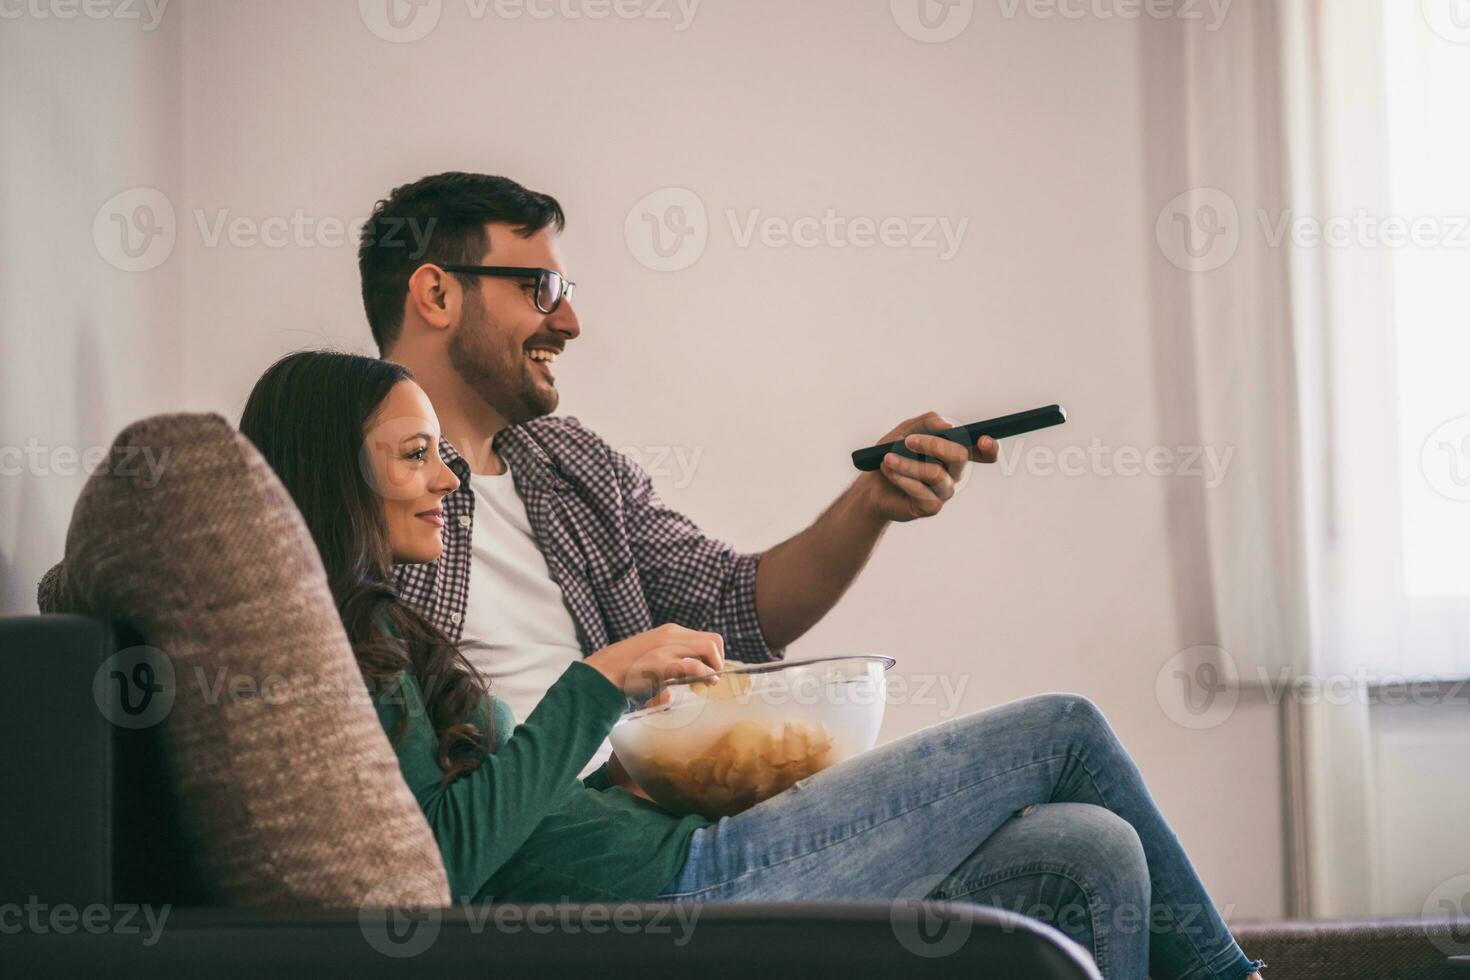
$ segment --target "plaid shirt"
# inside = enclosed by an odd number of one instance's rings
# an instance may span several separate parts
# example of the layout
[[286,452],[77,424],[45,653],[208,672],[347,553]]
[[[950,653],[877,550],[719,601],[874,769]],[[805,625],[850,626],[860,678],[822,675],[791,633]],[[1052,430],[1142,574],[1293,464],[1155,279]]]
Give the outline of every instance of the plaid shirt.
[[[744,554],[702,533],[690,520],[663,505],[643,468],[613,449],[574,417],[545,417],[503,428],[491,445],[506,462],[552,576],[562,590],[576,628],[584,656],[665,622],[722,634],[728,659],[756,663],[784,658],[785,650],[767,646],[757,618],[754,583],[760,553]],[[399,593],[456,641],[461,639],[468,596],[475,506],[468,463],[441,437],[438,451],[462,484],[444,499],[444,552],[437,562],[394,567]]]

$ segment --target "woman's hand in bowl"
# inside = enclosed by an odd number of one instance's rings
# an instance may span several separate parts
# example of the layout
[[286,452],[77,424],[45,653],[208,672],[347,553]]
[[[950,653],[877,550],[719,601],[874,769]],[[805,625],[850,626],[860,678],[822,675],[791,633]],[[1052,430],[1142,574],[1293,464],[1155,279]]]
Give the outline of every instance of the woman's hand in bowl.
[[585,663],[595,668],[629,697],[644,697],[665,682],[681,677],[712,674],[724,668],[723,638],[717,633],[691,630],[673,623],[668,623],[610,645],[587,657]]

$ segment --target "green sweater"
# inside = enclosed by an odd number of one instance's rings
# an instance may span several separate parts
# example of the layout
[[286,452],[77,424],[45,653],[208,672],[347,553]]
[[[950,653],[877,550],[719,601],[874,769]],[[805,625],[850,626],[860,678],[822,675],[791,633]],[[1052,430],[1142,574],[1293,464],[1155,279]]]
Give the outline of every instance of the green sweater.
[[[582,782],[576,778],[627,706],[623,694],[597,670],[580,661],[572,663],[518,728],[507,705],[492,696],[487,699],[494,711],[495,746],[477,770],[442,787],[435,733],[424,709],[418,685],[409,673],[374,699],[382,725],[391,732],[402,709],[408,710],[408,728],[396,749],[401,772],[429,822],[446,866],[452,896],[459,902],[650,901],[675,878],[686,860],[692,833],[709,822],[700,816],[679,817],[610,783],[602,767]],[[473,720],[486,731],[486,702],[482,702]]]

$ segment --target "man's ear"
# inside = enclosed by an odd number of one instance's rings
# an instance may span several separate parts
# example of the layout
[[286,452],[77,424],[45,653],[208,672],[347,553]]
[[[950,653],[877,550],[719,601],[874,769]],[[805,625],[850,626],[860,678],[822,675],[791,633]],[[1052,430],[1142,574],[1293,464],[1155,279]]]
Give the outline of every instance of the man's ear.
[[410,278],[408,285],[407,304],[430,328],[442,330],[449,328],[458,318],[462,301],[462,290],[454,277],[432,264],[426,264],[418,267]]

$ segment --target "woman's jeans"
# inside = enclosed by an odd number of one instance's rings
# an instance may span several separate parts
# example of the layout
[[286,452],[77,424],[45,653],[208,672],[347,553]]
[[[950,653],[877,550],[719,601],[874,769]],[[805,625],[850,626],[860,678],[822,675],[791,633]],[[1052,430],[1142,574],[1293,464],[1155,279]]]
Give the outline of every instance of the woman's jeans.
[[772,799],[694,832],[686,865],[659,898],[673,901],[938,899],[1000,907],[1048,922],[1089,950],[1106,978],[1218,978],[1238,980],[1263,965],[1246,958],[1215,909],[1177,839],[1150,797],[1137,768],[1094,703],[1079,695],[1041,695],[937,724],[806,778]]

